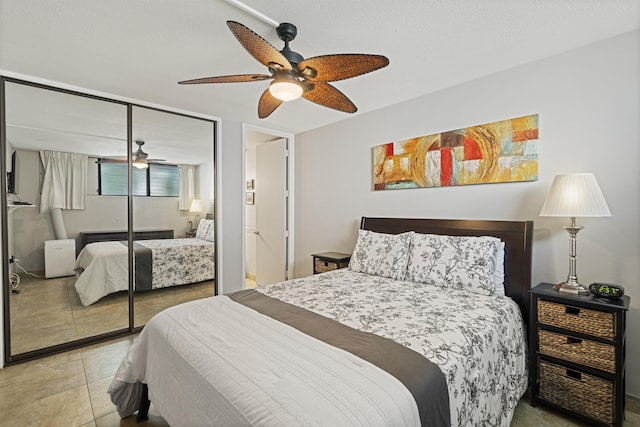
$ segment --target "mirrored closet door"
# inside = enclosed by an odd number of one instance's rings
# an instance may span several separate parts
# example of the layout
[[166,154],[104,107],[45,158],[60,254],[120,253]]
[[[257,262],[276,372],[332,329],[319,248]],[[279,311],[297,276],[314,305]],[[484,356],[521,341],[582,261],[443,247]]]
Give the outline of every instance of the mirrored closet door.
[[5,363],[14,363],[136,332],[153,316],[165,308],[184,302],[215,295],[216,239],[214,222],[215,178],[215,121],[208,120],[9,78],[1,78],[3,99],[1,122],[4,178],[2,223],[3,239],[3,288]]
[[143,326],[154,315],[167,308],[181,303],[215,295],[215,229],[213,225],[214,175],[214,123],[210,121],[148,108],[133,106],[132,121],[134,149],[132,161],[133,182],[133,213],[135,282],[134,303],[134,326]]
[[112,249],[127,260],[128,248],[126,240],[128,210],[126,197],[103,197],[99,189],[99,159],[108,155],[127,156],[127,108],[125,104],[14,82],[5,82],[6,139],[4,155],[7,173],[7,247],[6,265],[10,290],[8,294],[8,340],[10,355],[26,354],[46,348],[129,328],[128,269],[126,262],[118,272],[122,277],[107,285],[122,288],[105,298],[99,298],[100,290],[94,279],[110,268],[106,265],[84,270],[94,255],[84,250],[96,232],[117,231],[126,237]]

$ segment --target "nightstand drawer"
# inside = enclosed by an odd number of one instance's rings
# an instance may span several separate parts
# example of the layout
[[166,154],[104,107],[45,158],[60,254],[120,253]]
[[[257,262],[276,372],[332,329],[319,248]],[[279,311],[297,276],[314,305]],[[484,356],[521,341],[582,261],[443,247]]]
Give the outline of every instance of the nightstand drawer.
[[594,336],[613,340],[616,336],[615,325],[615,314],[610,312],[606,312],[594,310],[542,300],[538,300],[538,322],[557,327]]
[[570,410],[609,425],[613,425],[613,417],[614,387],[612,381],[604,379],[538,359],[539,398],[551,403]]
[[324,252],[320,253],[312,254],[313,260],[313,274],[323,273],[348,267],[351,256],[350,254],[335,252]]
[[615,374],[615,345],[601,343],[585,339],[581,339],[545,330],[538,330],[539,352],[542,354],[609,372]]
[[337,262],[330,261],[319,259],[315,259],[314,266],[314,271],[321,273],[335,270],[339,268],[339,266]]

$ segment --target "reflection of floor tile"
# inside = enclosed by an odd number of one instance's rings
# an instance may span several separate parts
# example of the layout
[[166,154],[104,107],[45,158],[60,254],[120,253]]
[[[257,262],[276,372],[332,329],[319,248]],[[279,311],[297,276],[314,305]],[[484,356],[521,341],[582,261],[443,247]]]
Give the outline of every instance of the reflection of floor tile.
[[21,316],[15,318],[11,326],[12,331],[18,333],[22,331],[35,331],[42,329],[49,328],[53,326],[69,325],[73,323],[73,314],[69,311],[56,311],[52,310],[44,311],[39,310],[28,307],[24,307],[21,311]]
[[14,331],[12,324],[11,345],[11,350],[12,354],[19,354],[29,351],[73,341],[77,338],[76,331],[72,323],[66,323],[62,325],[52,325],[34,330],[35,329],[24,329],[20,331]]
[[73,313],[73,319],[78,337],[88,337],[111,331],[128,327],[128,313],[119,304],[105,306],[93,307],[89,310],[75,310]]

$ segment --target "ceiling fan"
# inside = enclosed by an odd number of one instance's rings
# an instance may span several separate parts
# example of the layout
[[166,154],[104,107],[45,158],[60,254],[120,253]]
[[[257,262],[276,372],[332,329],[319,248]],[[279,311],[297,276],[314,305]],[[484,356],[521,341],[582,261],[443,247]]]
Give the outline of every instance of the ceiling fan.
[[[148,158],[148,154],[142,150],[142,146],[146,143],[141,140],[137,140],[133,142],[138,145],[138,149],[132,154],[132,165],[139,169],[143,169],[148,168],[149,163],[164,162],[164,159],[153,159]],[[128,157],[124,156],[111,156],[103,158],[107,162],[126,162]]]
[[273,80],[260,98],[258,106],[258,118],[266,118],[284,102],[302,97],[322,106],[349,113],[357,112],[357,107],[349,98],[329,83],[354,77],[388,66],[389,60],[385,56],[364,54],[342,54],[324,55],[305,59],[298,53],[289,49],[289,42],[295,39],[298,31],[294,24],[282,23],[276,29],[278,36],[285,44],[283,49],[279,51],[263,38],[245,26],[235,21],[227,21],[227,25],[244,48],[257,60],[269,69],[270,74],[247,74],[211,77],[182,81],[178,84],[231,83]]

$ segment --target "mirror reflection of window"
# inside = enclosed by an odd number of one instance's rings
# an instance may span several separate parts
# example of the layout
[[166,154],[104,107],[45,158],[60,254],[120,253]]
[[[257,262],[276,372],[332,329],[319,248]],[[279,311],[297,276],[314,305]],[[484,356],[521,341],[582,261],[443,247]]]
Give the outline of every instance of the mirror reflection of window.
[[[151,164],[148,168],[142,169],[132,168],[132,174],[133,178],[132,189],[134,196],[178,197],[180,184],[179,170],[177,165],[169,165]],[[105,196],[122,196],[127,194],[127,185],[128,179],[126,163],[117,163],[99,162],[98,172],[100,185],[98,193]]]

